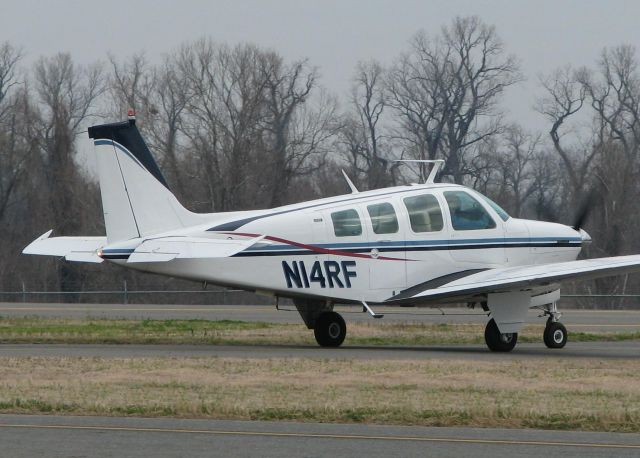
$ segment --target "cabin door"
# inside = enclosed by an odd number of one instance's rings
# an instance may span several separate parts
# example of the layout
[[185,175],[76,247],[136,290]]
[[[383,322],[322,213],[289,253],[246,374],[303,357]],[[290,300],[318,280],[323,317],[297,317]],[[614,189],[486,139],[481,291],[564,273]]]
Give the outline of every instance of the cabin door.
[[365,216],[365,224],[370,256],[369,265],[369,282],[371,289],[387,289],[392,291],[388,294],[392,295],[406,288],[407,284],[406,263],[406,229],[405,219],[399,203],[394,200],[381,201],[363,205],[362,212]]

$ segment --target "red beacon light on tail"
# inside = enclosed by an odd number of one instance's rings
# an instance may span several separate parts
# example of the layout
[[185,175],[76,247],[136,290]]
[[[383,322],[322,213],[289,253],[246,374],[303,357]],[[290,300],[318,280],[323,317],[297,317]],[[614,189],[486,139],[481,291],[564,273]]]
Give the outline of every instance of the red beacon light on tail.
[[129,108],[127,111],[127,114],[128,120],[133,121],[135,121],[135,111],[133,108]]

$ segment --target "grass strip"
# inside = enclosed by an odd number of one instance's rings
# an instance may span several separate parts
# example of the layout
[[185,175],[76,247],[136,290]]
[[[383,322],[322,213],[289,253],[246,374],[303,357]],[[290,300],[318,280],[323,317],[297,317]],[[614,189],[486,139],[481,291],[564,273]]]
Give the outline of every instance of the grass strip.
[[27,357],[23,358],[0,358],[0,413],[56,413],[82,415],[143,416],[343,422],[415,425],[568,429],[640,432],[640,360],[599,361],[554,359],[553,364],[541,364],[537,360],[485,361],[433,360],[403,361],[333,360],[301,358],[247,359],[221,358],[142,358],[128,359],[106,358]]
[[[313,333],[302,324],[273,323],[223,320],[148,320],[80,319],[35,317],[0,317],[0,343],[64,343],[161,344],[224,344],[228,345],[283,344],[304,344],[315,345]],[[424,345],[451,344],[479,344],[484,342],[484,324],[435,324],[415,322],[400,323],[396,322],[354,322],[348,324],[347,345]],[[640,339],[640,332],[570,332],[571,342],[592,341],[619,341]],[[519,342],[540,342],[544,327],[540,325],[527,325],[519,335]]]

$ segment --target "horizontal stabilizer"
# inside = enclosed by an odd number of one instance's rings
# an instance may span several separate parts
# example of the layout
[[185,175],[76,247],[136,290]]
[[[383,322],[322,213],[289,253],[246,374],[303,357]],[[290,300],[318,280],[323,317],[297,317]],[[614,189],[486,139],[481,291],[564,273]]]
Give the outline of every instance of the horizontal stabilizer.
[[24,254],[43,255],[62,257],[69,261],[101,263],[104,260],[95,253],[107,243],[106,237],[50,237],[52,231],[50,230],[28,245],[23,251]]
[[128,259],[128,263],[165,262],[176,259],[220,258],[232,256],[246,249],[255,244],[264,238],[264,235],[250,240],[219,239],[188,237],[166,237],[155,239],[145,241],[137,247]]

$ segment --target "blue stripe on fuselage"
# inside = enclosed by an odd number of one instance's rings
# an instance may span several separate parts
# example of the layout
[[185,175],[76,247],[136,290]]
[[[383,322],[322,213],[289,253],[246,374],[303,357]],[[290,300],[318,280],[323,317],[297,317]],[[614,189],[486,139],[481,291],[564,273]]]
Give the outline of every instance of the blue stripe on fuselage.
[[[556,246],[560,244],[581,244],[582,241],[580,237],[570,238],[538,237],[540,238],[503,238],[481,239],[465,239],[451,240],[447,239],[435,240],[415,240],[375,242],[338,243],[316,244],[312,245],[320,248],[333,249],[351,249],[398,248],[442,246],[446,247],[466,245],[474,245],[487,246],[494,245],[507,246],[515,244],[525,244],[533,246],[547,245]],[[266,251],[289,250],[300,250],[300,248],[292,245],[281,244],[271,246],[251,247],[244,251]]]
[[[326,249],[334,249],[351,253],[361,253],[375,249],[381,252],[439,251],[444,250],[485,249],[536,247],[579,247],[583,241],[579,238],[569,238],[539,237],[537,238],[504,238],[482,239],[440,240],[418,240],[375,242],[337,243],[315,244],[314,247]],[[279,244],[270,246],[251,247],[233,256],[234,257],[308,255],[317,253],[316,251],[304,249],[293,245]],[[134,249],[107,249],[102,252],[105,259],[115,256],[121,257],[133,253]]]

